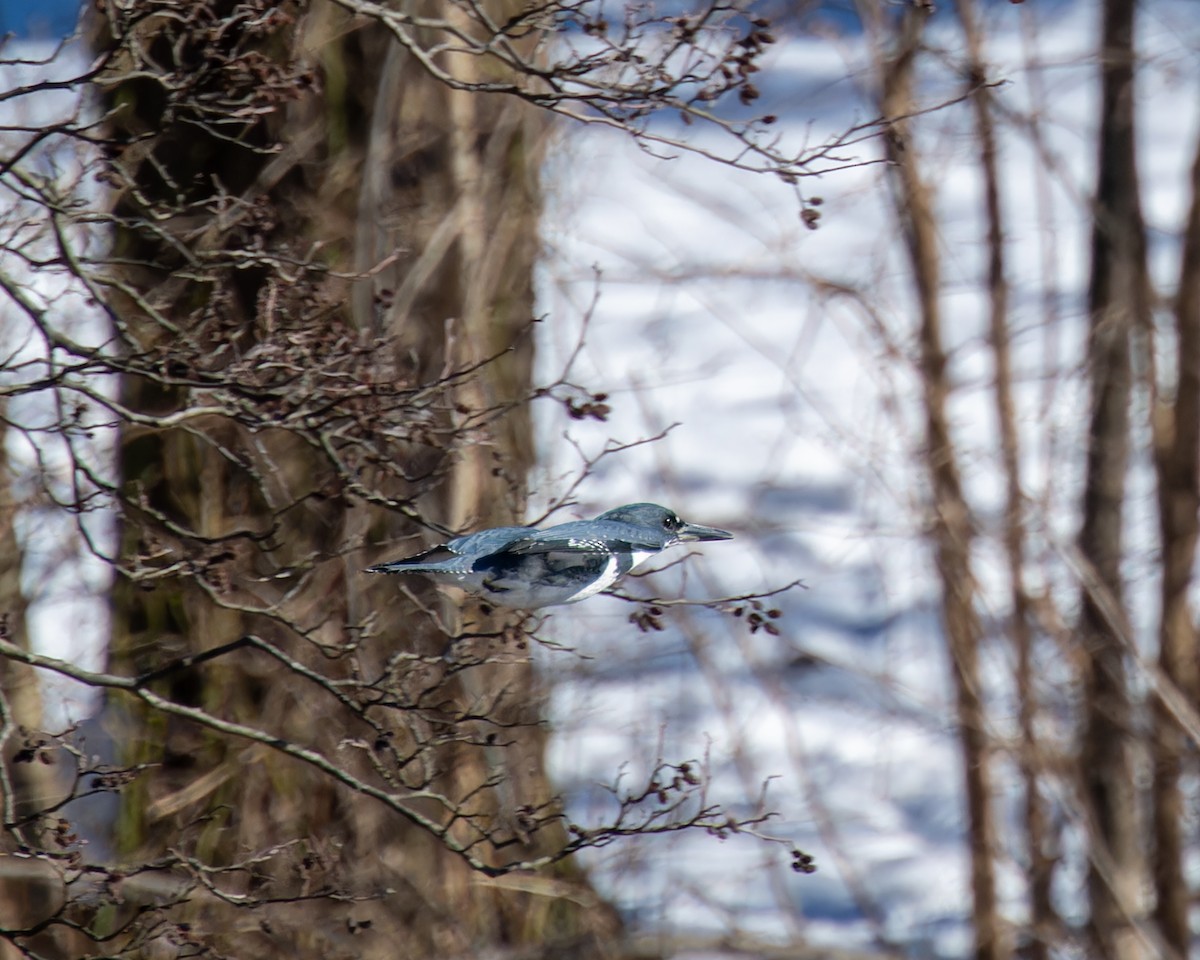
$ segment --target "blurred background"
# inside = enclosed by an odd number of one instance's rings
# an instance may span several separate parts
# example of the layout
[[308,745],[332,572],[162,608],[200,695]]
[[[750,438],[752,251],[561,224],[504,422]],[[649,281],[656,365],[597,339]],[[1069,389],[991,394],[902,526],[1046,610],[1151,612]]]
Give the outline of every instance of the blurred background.
[[[1187,957],[1195,944],[1197,870],[1196,448],[1200,438],[1200,21],[1194,0],[905,3],[749,4],[770,34],[740,95],[714,101],[707,125],[669,108],[622,128],[560,120],[540,133],[538,214],[520,222],[538,238],[530,283],[532,383],[548,391],[532,402],[525,519],[590,517],[625,502],[653,500],[737,537],[623,582],[619,594],[556,610],[537,628],[535,696],[544,704],[546,774],[576,823],[598,829],[620,808],[612,784],[641,782],[663,758],[686,759],[706,771],[706,796],[734,813],[775,812],[759,830],[813,856],[817,872],[797,874],[779,846],[736,831],[695,830],[612,842],[578,857],[598,895],[616,908],[624,939],[608,955],[692,957]],[[107,577],[86,560],[72,579],[29,595],[29,634],[36,650],[97,667],[106,659]],[[75,22],[75,4],[0,4],[9,57],[44,59]],[[45,714],[61,725],[97,709],[93,687],[43,681]],[[800,174],[739,148],[749,123],[777,157],[807,157]],[[487,515],[454,494],[438,516],[447,527]],[[54,556],[25,559],[25,581],[42,583]],[[498,228],[476,240],[483,265],[506,235]],[[588,52],[596,37],[566,30],[555,42]],[[62,61],[5,69],[11,79],[61,69]],[[61,54],[76,72],[88,57],[77,44]],[[673,4],[669,16],[692,17],[704,5]],[[78,577],[92,578],[95,598],[81,601]],[[600,6],[614,25],[624,16],[612,2]],[[428,955],[473,955],[461,946]]]
[[[945,412],[973,544],[968,588],[940,567],[928,458],[929,361],[922,348],[922,294],[906,240],[908,207],[879,140],[838,151],[847,168],[794,185],[734,171],[682,152],[661,160],[605,134],[566,132],[551,159],[540,300],[550,317],[538,362],[553,371],[583,343],[574,367],[582,384],[609,393],[613,413],[604,424],[547,416],[538,429],[549,486],[615,439],[668,435],[600,462],[579,491],[588,507],[645,496],[739,533],[653,585],[661,596],[730,597],[803,578],[805,588],[774,597],[779,635],[689,611],[664,632],[639,635],[627,629],[628,604],[596,601],[557,625],[596,660],[555,664],[553,769],[582,796],[609,766],[654,730],[665,744],[709,752],[729,795],[751,804],[765,784],[783,816],[775,826],[817,857],[819,873],[798,879],[752,844],[727,839],[719,850],[699,838],[596,857],[598,882],[648,930],[737,930],[775,943],[800,934],[830,947],[895,945],[906,956],[967,956],[971,950],[972,857],[953,653],[944,630],[942,591],[969,588],[979,630],[974,680],[983,698],[998,911],[1034,952],[1037,924],[1086,925],[1089,812],[1079,773],[1087,646],[1072,632],[1081,618],[1079,542],[1088,470],[1089,403],[1098,369],[1088,341],[1094,298],[1093,216],[1103,108],[1097,58],[1102,26],[1098,4],[988,3],[963,12],[946,3],[930,20],[913,81],[922,108],[961,97],[972,74],[972,48],[960,14],[971,16],[989,81],[990,142],[967,99],[916,119],[912,135],[927,199],[936,269]],[[1158,670],[1163,565],[1151,418],[1180,385],[1174,307],[1200,122],[1196,12],[1186,4],[1140,3],[1136,26],[1136,181],[1144,214],[1152,303],[1125,349],[1133,366],[1126,489],[1110,509],[1123,533],[1118,562],[1132,709],[1118,736],[1133,738],[1127,775],[1148,789],[1157,765],[1149,750],[1152,675]],[[846,5],[825,4],[785,18],[757,85],[785,140],[819,144],[875,114],[881,37]],[[1186,884],[1194,890],[1195,780],[1188,773],[1175,814],[1185,842]],[[1036,767],[1043,850],[1029,851],[1029,766]],[[1143,839],[1152,830],[1151,802],[1127,797]],[[1014,517],[1022,538],[1016,598],[1012,561]],[[1039,919],[1030,888],[1041,883],[1050,903]],[[1152,935],[1138,949],[1170,956]],[[996,337],[997,291],[1007,334]],[[999,219],[989,221],[989,178]],[[1095,749],[1119,752],[1116,737]],[[821,213],[810,230],[802,211]]]

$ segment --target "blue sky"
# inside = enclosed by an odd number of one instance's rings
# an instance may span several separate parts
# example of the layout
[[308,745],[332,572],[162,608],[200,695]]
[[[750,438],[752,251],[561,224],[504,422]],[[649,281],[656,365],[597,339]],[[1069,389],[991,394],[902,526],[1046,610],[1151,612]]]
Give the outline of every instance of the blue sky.
[[12,33],[19,37],[41,39],[66,36],[74,29],[80,10],[79,0],[13,0],[0,0],[0,34]]

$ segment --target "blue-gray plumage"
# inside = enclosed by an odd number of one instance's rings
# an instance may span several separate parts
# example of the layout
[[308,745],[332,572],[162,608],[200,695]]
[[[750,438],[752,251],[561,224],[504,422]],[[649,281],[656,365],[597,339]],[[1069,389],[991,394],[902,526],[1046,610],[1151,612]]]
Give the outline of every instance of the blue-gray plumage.
[[415,556],[371,566],[368,573],[420,573],[438,582],[455,585],[497,604],[524,610],[576,602],[602,591],[649,558],[680,542],[730,539],[733,535],[723,530],[682,521],[674,512],[653,503],[636,503],[611,510],[592,520],[568,522],[544,529],[513,526],[495,528],[460,537]]

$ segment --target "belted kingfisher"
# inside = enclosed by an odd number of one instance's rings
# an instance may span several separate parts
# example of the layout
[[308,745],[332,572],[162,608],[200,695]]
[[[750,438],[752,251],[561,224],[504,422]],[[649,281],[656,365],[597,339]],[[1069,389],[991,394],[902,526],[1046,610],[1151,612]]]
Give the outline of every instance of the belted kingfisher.
[[646,560],[679,542],[732,539],[731,532],[682,521],[674,512],[656,504],[636,503],[609,510],[593,520],[568,522],[544,529],[515,526],[494,528],[463,536],[414,556],[368,567],[368,573],[422,573],[437,582],[454,585],[500,605],[526,610],[580,601],[607,588]]

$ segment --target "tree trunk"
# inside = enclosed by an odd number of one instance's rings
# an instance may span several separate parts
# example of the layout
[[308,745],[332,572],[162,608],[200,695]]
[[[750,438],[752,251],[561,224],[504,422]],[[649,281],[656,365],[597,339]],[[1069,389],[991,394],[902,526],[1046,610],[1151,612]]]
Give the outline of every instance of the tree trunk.
[[1025,579],[1025,540],[1020,441],[1013,392],[1013,376],[1008,313],[1009,296],[997,142],[994,117],[976,5],[972,0],[956,0],[967,48],[968,66],[967,82],[971,85],[984,187],[988,253],[989,333],[995,368],[995,401],[1006,487],[1003,542],[1007,560],[1011,603],[1011,636],[1016,655],[1015,683],[1019,702],[1020,745],[1016,759],[1023,780],[1030,937],[1025,953],[1029,960],[1047,960],[1052,932],[1058,925],[1051,889],[1054,858],[1050,855],[1047,818],[1039,790],[1041,764],[1035,729],[1038,706],[1033,671],[1032,605]]
[[1144,228],[1140,208],[1135,157],[1133,67],[1134,0],[1105,0],[1101,52],[1102,108],[1088,306],[1090,319],[1088,366],[1091,377],[1091,401],[1080,551],[1096,581],[1084,585],[1079,630],[1086,657],[1084,673],[1084,724],[1080,753],[1081,772],[1092,828],[1089,874],[1090,928],[1094,957],[1130,960],[1140,955],[1135,925],[1138,891],[1142,873],[1129,743],[1132,734],[1124,648],[1118,633],[1125,621],[1121,575],[1123,510],[1129,450],[1130,356],[1132,331],[1148,321]]
[[[277,403],[280,427],[247,429],[237,415],[196,415],[181,427],[131,426],[123,432],[119,465],[128,502],[110,656],[112,671],[130,675],[252,636],[262,645],[167,673],[153,688],[172,701],[259,729],[330,758],[370,787],[414,798],[406,805],[426,828],[278,753],[126,700],[110,702],[107,720],[128,761],[162,764],[124,791],[120,837],[125,853],[149,857],[180,847],[205,864],[227,866],[252,850],[265,853],[254,874],[275,903],[240,925],[218,903],[195,911],[190,935],[241,952],[364,957],[467,955],[492,944],[526,944],[534,955],[565,949],[584,957],[614,929],[612,915],[576,884],[570,899],[481,884],[463,852],[494,865],[533,856],[561,833],[551,818],[527,823],[552,797],[542,769],[535,689],[527,658],[479,620],[459,625],[433,592],[415,583],[416,602],[391,579],[360,574],[382,543],[392,555],[465,525],[517,518],[533,447],[523,399],[529,392],[540,126],[525,108],[444,87],[382,30],[321,2],[299,8],[226,2],[139,23],[147,70],[164,70],[159,86],[127,78],[113,89],[130,142],[118,161],[126,186],[117,209],[133,225],[118,237],[123,296],[116,313],[136,358],[159,350],[169,357],[166,376],[126,376],[121,398],[133,410],[158,418],[205,404],[205,383],[244,389],[254,408]],[[175,69],[198,87],[186,91],[196,102],[251,101],[273,82],[287,106],[254,123],[179,122],[188,105],[162,104]],[[354,898],[350,904],[305,899],[323,888]],[[252,72],[253,89],[238,89],[239,70]],[[322,422],[326,397],[343,412]],[[447,641],[467,627],[479,640]]]
[[[1197,638],[1188,593],[1195,562],[1200,508],[1200,144],[1192,165],[1192,199],[1185,229],[1175,317],[1177,359],[1173,399],[1159,396],[1153,414],[1162,563],[1159,666],[1163,677],[1194,704],[1200,694],[1197,684]],[[1163,940],[1181,957],[1188,956],[1191,940],[1190,907],[1191,893],[1182,868],[1187,847],[1185,804],[1179,781],[1188,741],[1171,711],[1156,700],[1155,711],[1153,810],[1155,841],[1153,867],[1156,896],[1156,918]]]
[[[893,120],[886,139],[895,208],[912,268],[920,318],[918,332],[926,432],[924,456],[932,495],[931,535],[941,587],[942,617],[950,656],[957,707],[967,809],[973,902],[974,956],[980,960],[996,960],[1007,955],[997,904],[993,859],[995,847],[989,780],[990,758],[978,654],[983,632],[974,605],[976,588],[971,569],[971,516],[962,488],[946,407],[949,390],[947,362],[942,342],[938,242],[932,196],[919,171],[919,160],[904,120]],[[913,115],[912,66],[919,49],[927,10],[910,7],[903,15],[899,47],[885,62],[882,80],[881,114],[888,119]]]
[[[52,873],[40,864],[9,855],[30,840],[31,824],[17,826],[23,816],[55,798],[54,769],[43,762],[50,753],[39,748],[47,741],[36,733],[43,728],[42,703],[38,675],[28,665],[0,657],[0,816],[4,825],[0,835],[0,928],[22,928],[43,919],[55,910],[58,891]],[[18,509],[8,460],[6,403],[0,401],[0,637],[28,650],[29,641],[26,618],[27,602],[19,581],[24,554],[15,527]],[[17,957],[16,949],[0,940],[0,960]]]

